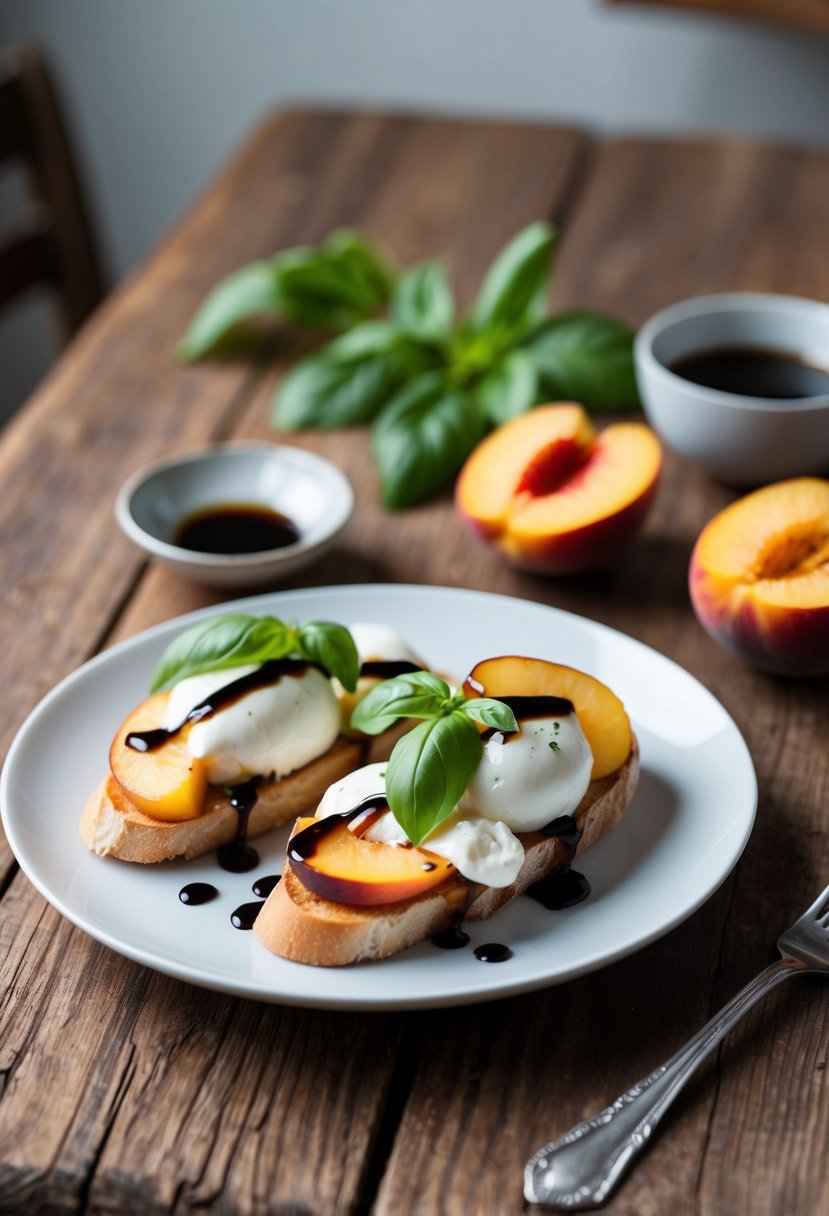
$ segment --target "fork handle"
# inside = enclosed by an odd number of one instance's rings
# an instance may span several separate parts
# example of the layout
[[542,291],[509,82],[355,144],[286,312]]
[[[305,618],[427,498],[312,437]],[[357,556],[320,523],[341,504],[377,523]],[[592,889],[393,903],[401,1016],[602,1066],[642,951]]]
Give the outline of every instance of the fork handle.
[[541,1149],[526,1163],[524,1193],[528,1201],[559,1210],[583,1210],[601,1206],[627,1169],[643,1149],[661,1119],[697,1068],[741,1018],[772,989],[792,975],[807,970],[805,963],[785,957],[770,966],[751,981],[733,998],[672,1057],[618,1098],[597,1116],[579,1124],[559,1140]]

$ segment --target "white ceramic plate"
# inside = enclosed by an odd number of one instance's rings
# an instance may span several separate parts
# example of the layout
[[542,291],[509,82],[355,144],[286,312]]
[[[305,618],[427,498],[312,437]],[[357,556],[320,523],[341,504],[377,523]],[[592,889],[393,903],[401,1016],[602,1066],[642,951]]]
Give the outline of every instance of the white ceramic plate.
[[[3,820],[12,847],[29,879],[58,910],[95,938],[128,957],[176,977],[228,993],[280,1003],[346,1009],[399,1009],[470,1003],[535,989],[592,971],[649,943],[689,916],[716,890],[740,856],[751,830],[756,804],[756,780],[748,750],[735,724],[711,694],[687,672],[640,642],[588,620],[530,602],[449,588],[374,585],[278,592],[239,602],[246,609],[299,619],[372,620],[390,622],[435,669],[463,675],[480,658],[513,651],[564,662],[592,673],[610,685],[625,701],[641,744],[642,774],[636,797],[619,825],[579,859],[593,889],[588,901],[564,912],[552,912],[521,896],[490,920],[469,926],[472,947],[492,940],[509,944],[514,956],[502,964],[479,963],[471,949],[444,952],[426,942],[389,960],[341,969],[312,968],[272,956],[252,934],[231,927],[230,913],[253,897],[250,884],[257,876],[281,870],[287,829],[258,839],[261,867],[249,875],[225,874],[212,858],[144,867],[88,854],[79,838],[78,820],[85,801],[106,770],[108,747],[116,726],[146,694],[150,674],[164,647],[187,623],[231,606],[193,614],[152,629],[95,658],[56,687],[29,717],[12,745],[0,784]],[[221,897],[199,908],[182,905],[177,896],[182,884],[197,880],[213,882]]]

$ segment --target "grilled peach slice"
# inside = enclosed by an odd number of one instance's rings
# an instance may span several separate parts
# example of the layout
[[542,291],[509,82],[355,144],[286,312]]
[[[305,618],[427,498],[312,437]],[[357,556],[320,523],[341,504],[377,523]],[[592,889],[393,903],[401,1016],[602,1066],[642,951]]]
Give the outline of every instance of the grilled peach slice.
[[466,680],[462,689],[467,697],[556,696],[571,701],[593,754],[592,780],[603,777],[619,769],[630,753],[632,739],[629,718],[620,699],[608,688],[594,677],[570,667],[535,658],[516,656],[501,656],[478,662]]
[[288,858],[293,871],[304,886],[322,898],[343,904],[371,906],[400,902],[418,896],[443,882],[457,871],[450,861],[424,849],[379,843],[361,837],[352,832],[345,821],[337,817],[325,819],[300,818],[288,846]]
[[156,693],[131,713],[116,733],[109,754],[110,768],[115,781],[131,803],[153,818],[166,822],[173,822],[197,817],[203,809],[208,784],[206,765],[189,755],[186,744],[187,728],[173,736],[156,749],[142,752],[126,746],[126,739],[129,734],[158,728],[163,720],[169,693]]
[[736,501],[713,518],[702,531],[692,554],[689,581],[691,599],[698,619],[712,638],[744,659],[773,672],[793,676],[815,676],[829,674],[829,481],[816,478],[800,478],[769,485]]
[[643,423],[617,423],[596,433],[581,405],[561,403],[537,407],[498,428],[475,449],[460,472],[454,499],[462,519],[477,535],[500,550],[517,565],[552,574],[564,574],[593,569],[614,560],[642,524],[655,493],[661,466],[661,448],[655,435]]

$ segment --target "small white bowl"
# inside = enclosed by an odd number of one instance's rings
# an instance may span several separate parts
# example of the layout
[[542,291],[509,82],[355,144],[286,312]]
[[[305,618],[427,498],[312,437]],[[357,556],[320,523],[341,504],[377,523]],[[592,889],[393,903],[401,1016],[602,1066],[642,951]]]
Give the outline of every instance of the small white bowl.
[[636,371],[645,413],[651,425],[670,447],[699,464],[717,478],[733,486],[753,486],[794,476],[825,472],[829,466],[829,394],[784,400],[741,395],[698,386],[670,370],[670,365],[694,353],[725,347],[753,347],[790,352],[829,369],[829,305],[817,301],[763,293],[727,293],[686,300],[660,311],[641,328],[635,340]]
[[[274,585],[321,556],[345,525],[353,512],[354,498],[351,486],[344,474],[329,461],[298,448],[263,444],[216,444],[204,449],[158,461],[134,473],[120,490],[115,503],[116,519],[129,538],[158,560],[208,586],[229,588]],[[296,524],[301,538],[293,545],[247,554],[231,555],[204,553],[186,549],[174,543],[175,531],[187,517],[207,508],[231,504],[259,505],[281,512]]]

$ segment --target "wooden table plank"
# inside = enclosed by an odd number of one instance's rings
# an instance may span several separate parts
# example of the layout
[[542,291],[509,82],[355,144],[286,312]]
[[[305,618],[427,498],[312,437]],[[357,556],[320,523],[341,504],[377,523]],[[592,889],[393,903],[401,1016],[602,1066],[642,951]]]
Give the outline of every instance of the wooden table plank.
[[[371,1195],[387,1146],[381,1117],[399,1101],[394,1066],[402,1019],[320,1015],[262,1007],[207,994],[149,973],[102,949],[55,917],[20,874],[4,896],[3,974],[19,977],[0,1016],[0,1066],[9,1074],[0,1110],[0,1210],[90,1210],[107,1212],[205,1210],[246,1213],[276,1210],[335,1212],[360,1210]],[[360,223],[383,235],[400,255],[411,258],[451,248],[467,293],[496,247],[521,224],[540,215],[560,214],[584,141],[571,133],[475,124],[297,115],[266,128],[240,163],[246,167],[236,194],[221,185],[186,227],[187,257],[173,242],[136,284],[143,308],[112,306],[109,344],[124,351],[115,382],[140,387],[143,359],[148,359],[170,406],[170,383],[183,401],[196,403],[214,376],[225,386],[224,414],[198,413],[202,438],[221,425],[225,433],[246,434],[245,398],[253,385],[240,385],[236,366],[177,370],[166,353],[197,293],[191,280],[180,292],[152,351],[121,347],[120,334],[145,325],[146,313],[179,283],[169,261],[183,274],[205,241],[223,242],[223,232],[251,226],[250,242],[275,239],[262,216],[271,214],[273,190],[288,174],[293,211],[282,215],[278,235],[283,243],[315,238],[336,223]],[[135,581],[138,559],[131,553],[134,583],[116,620],[117,603],[99,599],[97,634],[109,641],[217,597],[154,567]],[[347,570],[376,571],[371,539],[388,529],[374,507],[365,535],[358,530],[318,573],[324,581],[347,581]],[[467,202],[481,180],[488,184],[486,222],[471,223]],[[80,585],[91,555],[87,548],[70,578],[54,557],[55,577],[63,577],[65,597]],[[288,172],[283,152],[285,121],[290,131],[289,147],[308,158]],[[67,1050],[66,1005],[76,1009],[71,1038],[83,1037],[82,1050]],[[63,379],[39,411],[50,420],[60,408]],[[110,994],[129,993],[128,1007],[98,998],[97,984]],[[157,442],[155,412],[149,411],[144,445]],[[35,975],[44,979],[42,1000],[30,999]],[[229,265],[252,255],[231,244]],[[62,1098],[46,1106],[59,1072]],[[48,925],[40,955],[33,945],[42,924]],[[100,393],[89,406],[90,419],[102,410]],[[249,166],[250,157],[262,162],[262,182]],[[433,526],[441,527],[442,512],[431,507]],[[85,362],[68,382],[82,384]],[[55,663],[69,663],[75,651],[55,656]],[[46,949],[60,950],[60,969]],[[165,448],[179,442],[167,429]],[[109,540],[113,525],[98,524]]]

